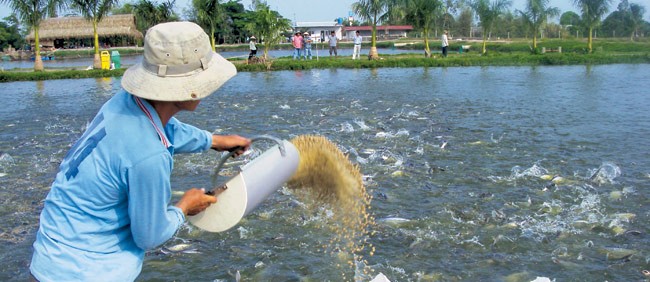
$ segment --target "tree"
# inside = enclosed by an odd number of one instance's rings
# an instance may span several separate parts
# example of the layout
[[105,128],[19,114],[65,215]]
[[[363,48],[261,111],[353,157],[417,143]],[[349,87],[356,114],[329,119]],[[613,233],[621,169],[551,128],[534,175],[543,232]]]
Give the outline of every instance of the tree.
[[24,43],[24,38],[21,34],[21,30],[19,25],[19,21],[14,13],[9,16],[4,18],[0,23],[0,50],[5,48],[10,45],[18,50]]
[[613,37],[619,36],[623,36],[626,34],[634,33],[631,27],[630,7],[627,1],[628,0],[624,0],[618,5],[618,9],[609,14],[603,21],[599,29],[603,34],[609,35]]
[[[241,0],[230,0],[226,2],[221,2],[220,7],[222,11],[221,20],[217,25],[215,31],[215,44],[226,43],[239,43],[244,42],[248,35],[249,37],[248,24],[253,21],[253,11],[248,11],[240,1]],[[199,23],[197,8],[191,7],[183,11],[184,18],[190,21]],[[254,5],[250,9],[255,10]]]
[[352,4],[352,10],[359,16],[361,20],[368,21],[370,22],[372,27],[371,38],[371,46],[369,54],[369,59],[378,59],[379,57],[377,52],[376,43],[376,35],[377,33],[376,28],[378,24],[385,20],[387,20],[390,14],[389,12],[392,3],[391,0],[360,0]]
[[593,30],[600,25],[602,16],[608,12],[611,0],[574,0],[574,5],[580,9],[582,13],[582,21],[588,29],[588,44],[587,48],[589,53],[593,52],[592,44],[593,40]]
[[525,37],[529,34],[524,30],[525,25],[524,24],[521,16],[517,15],[511,11],[505,11],[501,16],[497,17],[494,23],[494,27],[492,33],[500,36],[509,38],[516,37]]
[[34,42],[34,57],[35,55],[34,71],[43,71],[44,68],[40,54],[40,49],[39,30],[42,20],[48,16],[56,14],[56,10],[64,7],[65,3],[61,0],[0,0],[0,3],[8,4],[13,11],[17,14],[20,21],[28,27],[33,29],[35,37]]
[[441,0],[442,7],[443,13],[444,11],[442,18],[443,22],[442,24],[442,28],[447,30],[451,29],[452,24],[454,21],[453,15],[456,14],[460,5],[461,0]]
[[632,29],[631,40],[634,40],[635,37],[639,37],[639,30],[642,26],[644,23],[643,16],[645,12],[645,7],[641,5],[635,3],[631,3],[633,4],[630,4],[630,13],[631,25]]
[[564,29],[567,29],[570,34],[575,34],[580,28],[581,24],[581,20],[580,16],[576,13],[571,11],[568,11],[563,13],[560,17],[560,26],[561,24]]
[[160,4],[147,0],[139,0],[139,2],[133,4],[133,12],[136,18],[137,29],[144,33],[151,27],[160,23],[175,21],[179,19],[173,9],[175,2],[174,0],[169,0]]
[[121,6],[116,6],[111,9],[111,14],[115,15],[122,14],[134,14],[134,5],[130,3],[127,3]]
[[193,6],[197,13],[197,23],[203,27],[209,29],[210,40],[213,51],[216,51],[215,38],[215,34],[217,31],[217,26],[222,25],[225,21],[224,14],[224,10],[218,0],[193,0],[192,2]]
[[482,33],[483,40],[482,53],[485,54],[486,52],[486,43],[488,35],[490,32],[496,19],[503,13],[504,13],[511,4],[511,0],[494,0],[491,3],[490,0],[475,0],[470,3],[470,5],[477,15],[480,21],[480,24],[483,30]]
[[554,17],[559,15],[560,11],[557,7],[548,7],[549,0],[527,0],[526,7],[526,11],[519,11],[525,24],[532,33],[533,41],[533,49],[536,50],[537,48],[537,35],[547,22],[549,17]]
[[100,21],[105,17],[118,2],[118,0],[70,0],[72,8],[78,10],[82,15],[85,19],[91,22],[93,27],[94,45],[94,50],[95,51],[93,68],[97,69],[101,69],[101,60],[99,50],[99,38],[97,30],[97,26]]
[[229,43],[239,43],[243,42],[246,38],[247,33],[246,26],[252,13],[246,10],[243,4],[239,3],[239,0],[231,0],[223,4],[226,16],[226,23],[230,26],[229,33],[226,37],[225,33],[223,38],[227,37]]
[[411,24],[415,30],[420,31],[423,33],[425,48],[425,57],[430,57],[431,55],[429,44],[429,36],[434,26],[435,18],[442,10],[442,2],[439,0],[399,0],[396,6],[396,10],[399,10],[405,21],[406,22]]
[[291,25],[290,20],[281,17],[277,11],[271,10],[269,5],[264,0],[253,0],[252,6],[254,7],[251,22],[247,25],[248,29],[250,33],[258,34],[264,47],[264,58],[268,59],[268,51],[272,45],[277,44],[284,39],[283,32],[291,29]]
[[458,17],[457,22],[457,28],[458,26],[457,32],[461,35],[468,37],[472,36],[471,35],[471,29],[473,21],[474,16],[471,8],[465,8],[463,9],[462,9]]

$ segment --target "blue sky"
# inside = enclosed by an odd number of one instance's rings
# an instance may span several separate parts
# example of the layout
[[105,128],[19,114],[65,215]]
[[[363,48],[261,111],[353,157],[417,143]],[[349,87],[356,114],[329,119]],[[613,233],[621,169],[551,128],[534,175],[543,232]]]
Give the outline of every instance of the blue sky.
[[[356,2],[356,0],[266,0],[272,9],[279,11],[285,17],[293,21],[330,21],[339,17],[347,17],[352,3]],[[578,11],[572,4],[573,0],[550,0],[550,5],[559,8],[562,12],[569,11]],[[629,0],[630,3],[637,3],[645,6],[646,10],[645,19],[650,21],[650,0]],[[190,0],[176,0],[176,7],[179,12],[188,7]],[[512,10],[516,9],[525,10],[525,0],[513,0]],[[10,15],[9,7],[3,4],[0,7],[0,19]],[[610,8],[610,12],[615,10],[620,0],[612,0],[612,4]],[[242,0],[241,2],[248,8],[251,2],[250,0]],[[121,3],[129,2],[134,0],[122,0]],[[154,1],[160,2],[163,0],[155,0]]]

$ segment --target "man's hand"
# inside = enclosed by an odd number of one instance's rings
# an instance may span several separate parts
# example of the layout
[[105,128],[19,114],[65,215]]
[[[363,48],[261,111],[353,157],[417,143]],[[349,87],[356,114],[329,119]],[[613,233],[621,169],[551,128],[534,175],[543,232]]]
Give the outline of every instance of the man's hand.
[[182,210],[185,215],[195,215],[203,211],[208,208],[211,204],[216,203],[217,200],[215,196],[206,195],[204,189],[192,188],[184,193],[182,197],[175,206]]
[[212,144],[211,148],[220,151],[231,151],[229,152],[235,151],[237,156],[241,155],[247,150],[248,150],[251,144],[251,140],[247,138],[237,135],[212,135]]

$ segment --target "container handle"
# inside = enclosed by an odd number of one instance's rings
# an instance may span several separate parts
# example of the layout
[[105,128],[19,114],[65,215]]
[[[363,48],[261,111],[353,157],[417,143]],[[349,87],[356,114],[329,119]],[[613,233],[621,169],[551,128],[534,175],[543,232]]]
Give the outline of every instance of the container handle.
[[[215,169],[212,178],[212,186],[216,187],[217,183],[217,179],[219,174],[219,172],[227,160],[231,158],[234,158],[236,153],[240,148],[236,148],[232,150],[227,154],[222,157],[219,163]],[[286,156],[286,150],[283,142],[281,139],[268,135],[258,135],[251,138],[251,143],[262,140],[268,140],[277,143],[281,156]]]

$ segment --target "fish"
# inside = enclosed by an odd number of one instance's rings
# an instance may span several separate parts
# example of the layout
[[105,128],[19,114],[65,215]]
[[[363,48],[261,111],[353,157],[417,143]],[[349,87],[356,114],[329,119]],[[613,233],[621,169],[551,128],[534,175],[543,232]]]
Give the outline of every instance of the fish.
[[603,166],[600,166],[589,178],[590,181],[594,181],[599,175],[600,171],[602,170]]
[[607,259],[610,260],[618,260],[627,258],[637,253],[637,251],[636,250],[628,249],[617,247],[603,247],[598,249],[599,252],[605,254]]
[[557,264],[561,266],[566,268],[573,269],[579,268],[582,266],[579,264],[574,262],[563,260],[556,258],[552,258],[552,261]]
[[185,243],[181,243],[170,247],[162,247],[160,251],[164,254],[176,254],[180,253],[185,254],[200,254],[201,252],[196,248],[189,244]]
[[541,175],[540,178],[540,179],[549,181],[553,179],[554,177],[553,175],[547,174],[543,174],[545,175]]
[[377,222],[386,224],[387,225],[395,226],[399,226],[403,224],[411,222],[411,220],[405,218],[397,217],[385,217],[387,218],[382,218],[377,220]]
[[616,214],[612,214],[612,217],[616,219],[622,220],[628,222],[632,221],[636,216],[636,214],[632,213],[614,213]]

